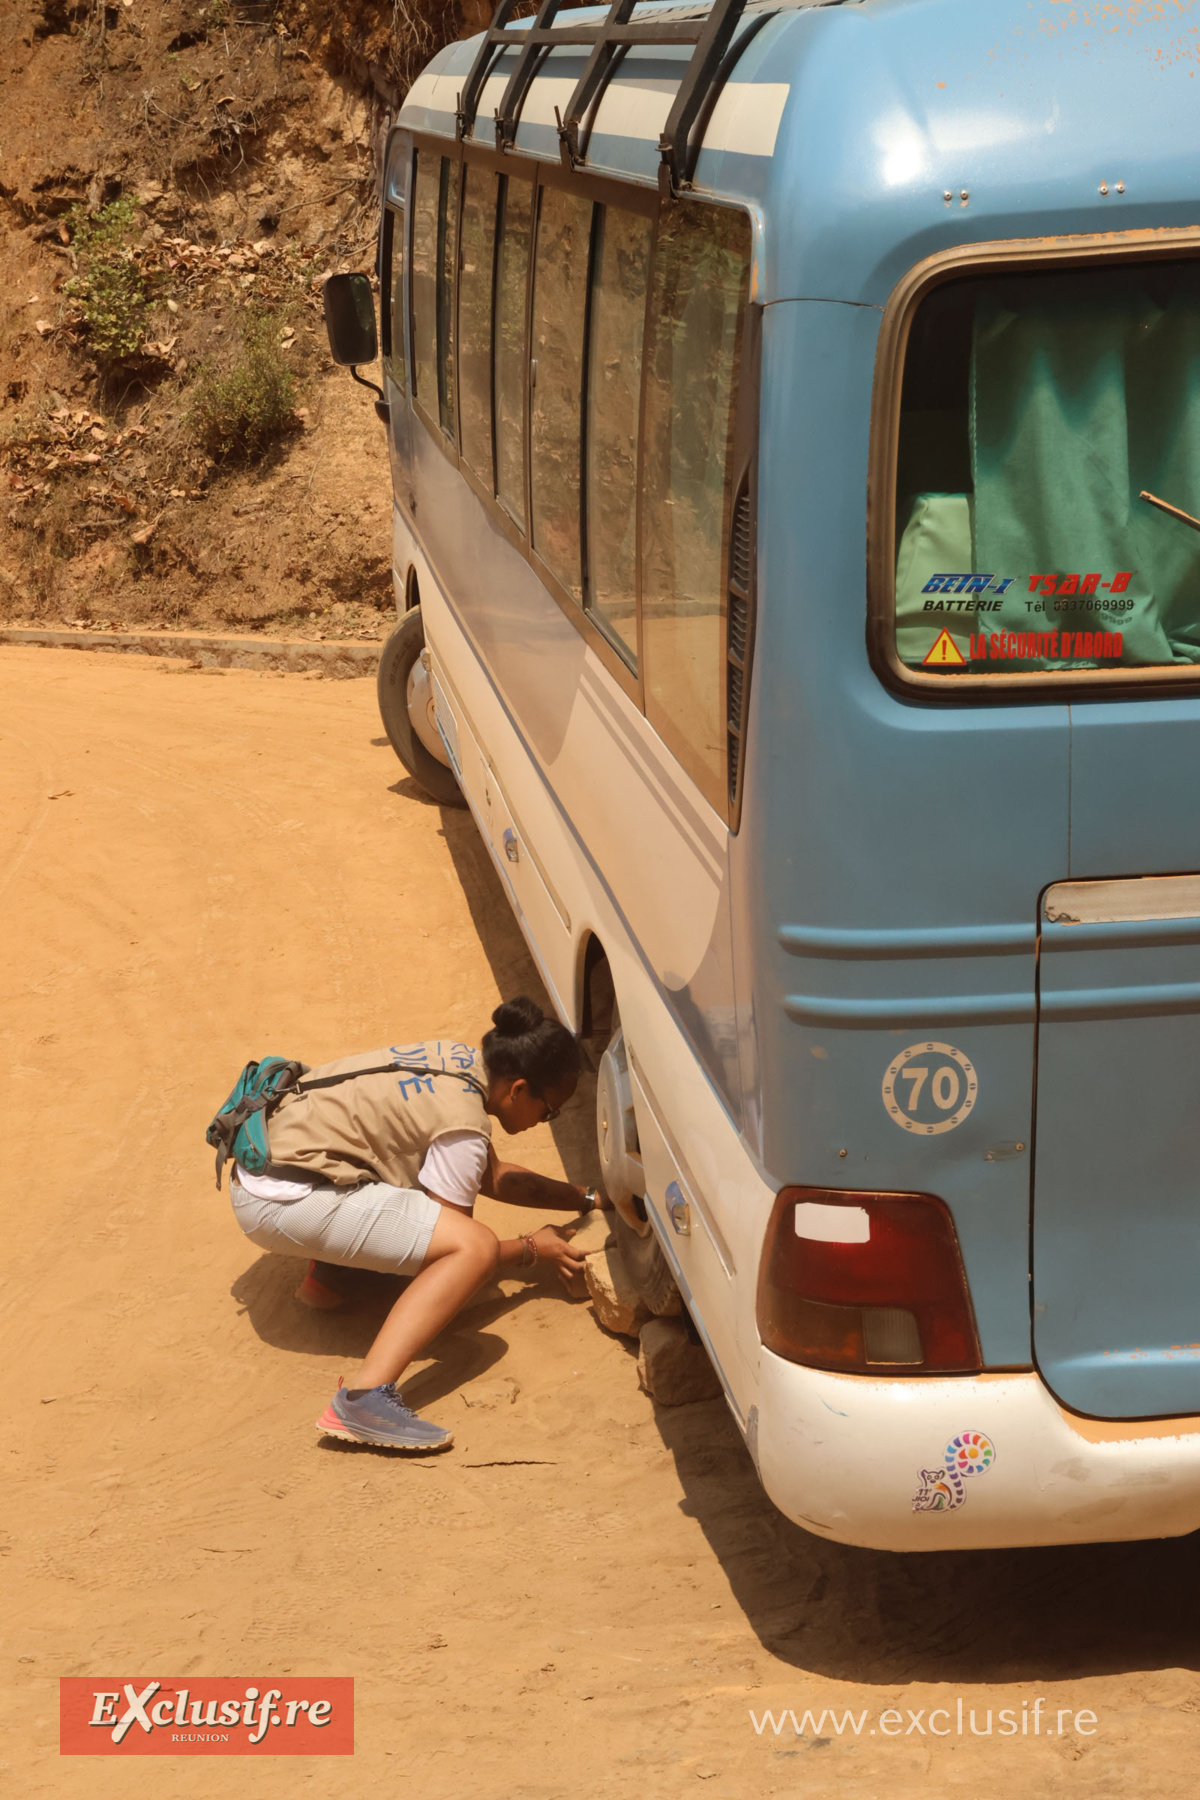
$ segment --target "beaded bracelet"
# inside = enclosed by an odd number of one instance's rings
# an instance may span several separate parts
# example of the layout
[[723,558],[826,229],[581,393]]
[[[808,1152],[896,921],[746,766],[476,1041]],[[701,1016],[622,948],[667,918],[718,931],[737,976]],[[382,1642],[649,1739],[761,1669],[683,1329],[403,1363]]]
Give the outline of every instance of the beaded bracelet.
[[525,1246],[528,1254],[522,1259],[522,1266],[535,1266],[539,1258],[539,1253],[533,1239],[533,1233],[527,1234],[521,1234],[521,1240]]

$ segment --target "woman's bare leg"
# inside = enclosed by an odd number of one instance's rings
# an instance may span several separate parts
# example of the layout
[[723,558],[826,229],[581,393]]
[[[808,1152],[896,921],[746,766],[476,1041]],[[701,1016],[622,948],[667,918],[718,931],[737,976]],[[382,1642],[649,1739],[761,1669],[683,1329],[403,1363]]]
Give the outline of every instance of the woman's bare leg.
[[470,1217],[443,1206],[420,1271],[396,1301],[350,1385],[355,1391],[397,1381],[411,1361],[451,1320],[481,1284],[496,1272],[500,1245],[493,1231]]

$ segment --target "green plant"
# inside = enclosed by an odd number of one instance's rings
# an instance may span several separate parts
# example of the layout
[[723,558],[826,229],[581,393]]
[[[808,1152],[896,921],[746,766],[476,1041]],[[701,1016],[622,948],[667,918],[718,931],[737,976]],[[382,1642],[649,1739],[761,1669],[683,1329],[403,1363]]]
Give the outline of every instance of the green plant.
[[295,381],[280,349],[280,326],[277,316],[259,308],[246,314],[235,350],[225,363],[209,360],[202,365],[191,393],[187,422],[209,455],[216,460],[254,460],[291,427],[294,421]]
[[79,271],[63,290],[75,301],[87,329],[91,351],[102,364],[113,365],[138,354],[145,336],[149,299],[145,278],[130,249],[137,203],[133,196],[123,195],[89,216],[80,204],[72,208],[67,218]]

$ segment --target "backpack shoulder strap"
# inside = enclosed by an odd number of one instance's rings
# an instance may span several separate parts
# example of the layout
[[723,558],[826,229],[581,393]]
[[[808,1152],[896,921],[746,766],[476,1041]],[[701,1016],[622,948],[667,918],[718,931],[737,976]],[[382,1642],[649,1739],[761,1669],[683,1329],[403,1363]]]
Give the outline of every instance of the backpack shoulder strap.
[[478,1093],[482,1098],[486,1098],[487,1089],[476,1078],[463,1071],[441,1069],[399,1062],[393,1062],[373,1068],[341,1072],[335,1075],[297,1082],[294,1091],[305,1093],[333,1086],[348,1080],[388,1073],[399,1072],[430,1076],[450,1076],[463,1082]]

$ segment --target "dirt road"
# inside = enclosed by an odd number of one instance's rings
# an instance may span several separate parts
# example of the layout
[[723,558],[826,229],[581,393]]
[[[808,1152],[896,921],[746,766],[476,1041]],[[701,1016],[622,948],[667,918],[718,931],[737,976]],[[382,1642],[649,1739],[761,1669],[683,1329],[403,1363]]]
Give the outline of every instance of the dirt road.
[[[421,1800],[623,1800],[760,1796],[1191,1796],[1200,1729],[1198,1541],[909,1560],[843,1549],[786,1524],[764,1498],[722,1402],[657,1412],[638,1390],[633,1355],[558,1290],[518,1279],[443,1335],[407,1389],[412,1401],[459,1434],[450,1455],[416,1462],[319,1442],[312,1424],[388,1303],[377,1286],[347,1316],[313,1317],[291,1300],[300,1265],[262,1255],[241,1237],[214,1183],[202,1130],[246,1057],[276,1050],[314,1062],[433,1031],[479,1034],[499,994],[539,988],[469,816],[425,803],[382,742],[371,682],[181,672],[177,664],[0,648],[0,989],[6,1238],[0,1304],[9,1411],[4,1460],[2,1783],[11,1796],[419,1796]],[[352,1674],[357,1684],[357,1751],[352,1760],[60,1760],[56,1749],[59,1676]],[[593,1176],[586,1094],[554,1126],[521,1139],[520,1156],[548,1171]],[[765,1710],[793,1709],[802,1732],[754,1728]],[[994,1711],[993,1736],[957,1735],[958,1699],[980,1728]],[[485,1201],[484,1216],[512,1231],[514,1214]],[[999,1708],[1012,1709],[1018,1735],[1000,1735]]]

